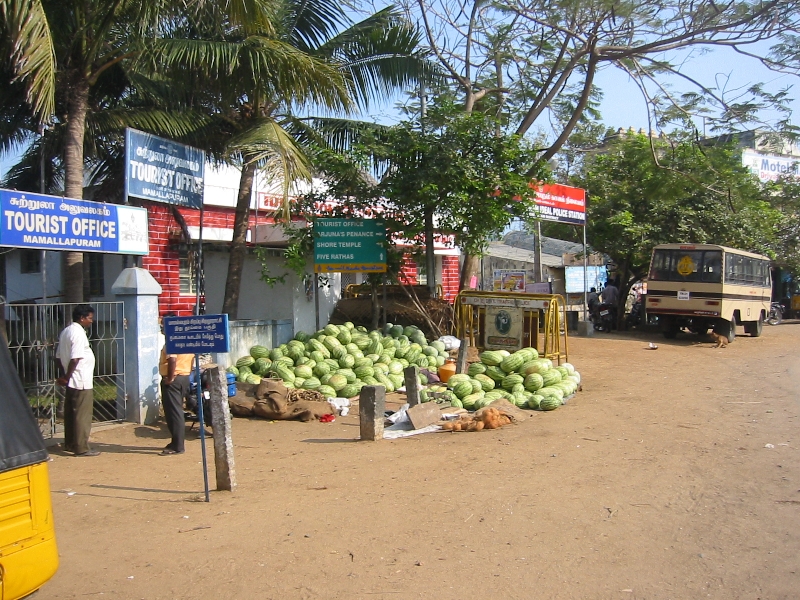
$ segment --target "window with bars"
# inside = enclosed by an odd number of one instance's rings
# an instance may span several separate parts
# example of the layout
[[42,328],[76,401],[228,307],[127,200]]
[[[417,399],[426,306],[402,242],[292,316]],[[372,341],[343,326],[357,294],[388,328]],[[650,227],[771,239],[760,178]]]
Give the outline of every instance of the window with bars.
[[85,282],[85,295],[88,297],[103,297],[105,294],[104,263],[105,255],[101,253],[84,253],[84,260],[87,265],[85,272],[87,275]]
[[196,295],[196,254],[188,249],[183,248],[179,250],[179,293],[183,295]]
[[41,272],[41,250],[22,249],[24,250],[20,250],[20,273],[25,274],[35,274]]

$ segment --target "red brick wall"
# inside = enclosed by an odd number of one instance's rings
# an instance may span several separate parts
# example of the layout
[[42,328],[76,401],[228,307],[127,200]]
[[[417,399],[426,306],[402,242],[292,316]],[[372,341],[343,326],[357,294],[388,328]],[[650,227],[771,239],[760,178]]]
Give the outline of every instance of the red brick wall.
[[442,257],[442,279],[441,283],[443,291],[444,298],[453,303],[459,291],[460,272],[459,265],[459,257],[446,255]]
[[[144,202],[143,205],[148,211],[149,240],[149,255],[142,257],[142,267],[148,270],[162,287],[163,292],[159,299],[159,311],[162,315],[169,312],[173,312],[180,316],[193,314],[197,297],[193,294],[181,294],[179,284],[179,253],[176,245],[184,242],[180,232],[180,227],[173,217],[171,206],[167,204]],[[203,220],[204,227],[233,228],[234,208],[206,207]],[[179,208],[179,211],[188,226],[200,226],[200,210]]]
[[400,270],[399,278],[402,283],[408,285],[418,285],[418,268],[415,262],[411,256],[407,254],[403,254],[403,261]]

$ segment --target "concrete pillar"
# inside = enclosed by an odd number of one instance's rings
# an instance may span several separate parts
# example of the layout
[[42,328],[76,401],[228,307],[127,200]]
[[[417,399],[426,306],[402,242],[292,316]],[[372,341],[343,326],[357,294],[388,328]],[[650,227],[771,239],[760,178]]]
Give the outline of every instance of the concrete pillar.
[[158,365],[160,356],[158,312],[158,298],[163,289],[147,270],[136,267],[123,269],[112,287],[112,293],[123,303],[125,336],[124,353],[125,391],[127,397],[126,408],[124,417],[126,421],[142,424],[151,424],[158,418],[160,398]]
[[359,401],[360,433],[360,439],[364,440],[377,441],[383,439],[384,427],[385,397],[385,388],[382,386],[368,386],[363,386],[360,392]]
[[210,377],[210,396],[215,457],[216,489],[220,491],[234,491],[236,486],[235,466],[232,437],[230,413],[228,399],[226,373],[218,366],[207,366],[206,371]]
[[404,369],[404,381],[406,389],[406,396],[410,408],[420,403],[419,382],[418,378],[419,372],[419,367],[415,365],[412,365]]

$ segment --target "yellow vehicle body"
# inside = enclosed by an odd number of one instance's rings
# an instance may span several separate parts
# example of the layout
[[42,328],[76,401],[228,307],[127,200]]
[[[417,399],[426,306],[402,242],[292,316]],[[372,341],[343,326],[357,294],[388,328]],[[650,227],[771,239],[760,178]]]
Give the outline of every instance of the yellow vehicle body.
[[14,600],[23,598],[37,590],[55,574],[59,564],[55,535],[47,465],[47,461],[0,473],[0,600]]

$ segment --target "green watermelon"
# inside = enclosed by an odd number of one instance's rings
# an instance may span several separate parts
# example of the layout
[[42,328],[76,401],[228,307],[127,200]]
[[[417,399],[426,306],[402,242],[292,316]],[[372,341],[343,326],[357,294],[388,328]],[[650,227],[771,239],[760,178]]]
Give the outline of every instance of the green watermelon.
[[478,362],[476,363],[471,363],[468,368],[467,373],[469,375],[474,378],[476,375],[486,373],[487,366],[482,363]]
[[269,353],[269,349],[262,345],[255,345],[251,347],[249,352],[252,357],[256,359],[268,357]]
[[329,398],[336,397],[336,391],[331,387],[327,385],[321,385],[315,389],[316,391],[322,394],[325,398]]
[[484,364],[488,366],[498,366],[503,362],[503,357],[500,352],[496,351],[487,350],[480,354],[480,361]]
[[534,392],[538,390],[544,386],[544,382],[543,378],[540,374],[536,373],[531,374],[526,376],[524,380],[524,385],[525,389],[529,391]]
[[540,400],[538,409],[545,411],[549,411],[554,410],[561,406],[561,401],[557,398],[553,396],[545,396]]
[[515,372],[525,362],[524,357],[518,353],[515,353],[507,357],[502,360],[499,366],[504,372],[509,373]]
[[254,364],[256,359],[249,355],[239,358],[236,362],[236,367],[239,368],[246,366],[248,367]]

